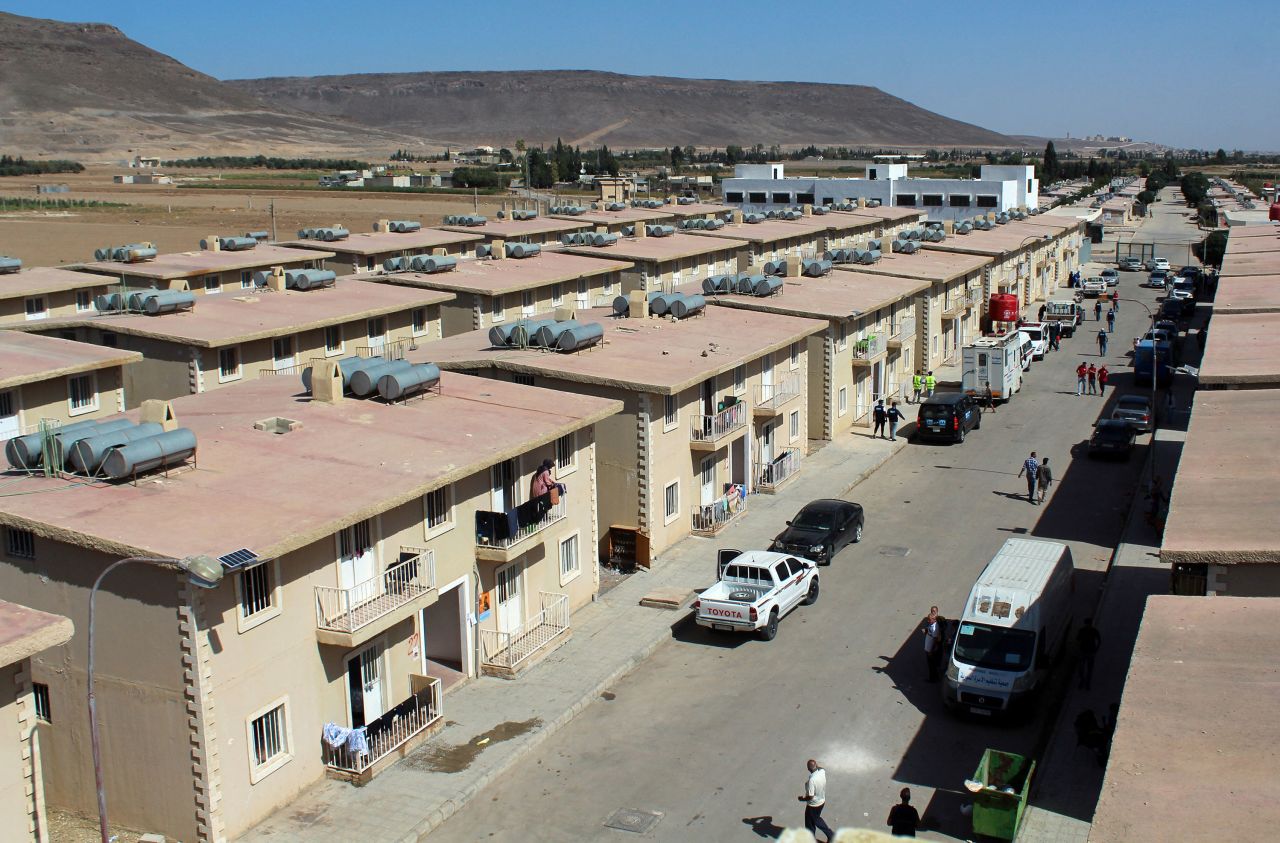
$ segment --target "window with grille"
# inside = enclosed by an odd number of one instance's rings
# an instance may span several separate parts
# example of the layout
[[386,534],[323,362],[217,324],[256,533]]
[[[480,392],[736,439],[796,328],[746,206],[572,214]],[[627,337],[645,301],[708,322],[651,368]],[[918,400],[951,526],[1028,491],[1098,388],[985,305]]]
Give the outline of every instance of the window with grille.
[[724,195],[726,203],[743,203],[743,192],[737,191],[727,191]]
[[221,277],[217,275],[210,275],[203,278],[204,290],[206,294],[216,294],[221,292]]
[[450,525],[453,519],[449,487],[443,487],[427,493],[424,497],[426,527],[429,532]]
[[747,374],[747,370],[745,365],[736,366],[733,373],[734,383],[734,393],[739,395],[745,392]]
[[529,386],[533,386],[535,382],[534,376],[529,374],[519,373],[515,373],[512,377],[513,383]]
[[287,702],[283,700],[248,721],[248,749],[250,754],[251,772],[251,782],[255,782],[277,768],[291,757]]
[[789,365],[792,370],[799,368],[800,346],[799,342],[794,342],[790,344],[789,355]]
[[32,688],[35,712],[38,719],[47,723],[52,723],[49,690],[47,684],[32,682]]
[[491,319],[494,322],[499,322],[505,320],[505,311],[502,295],[495,295],[491,297],[490,303]]
[[367,320],[367,336],[371,343],[380,343],[384,340],[386,333],[386,325],[384,317],[379,317]]
[[341,558],[346,559],[356,558],[372,548],[370,521],[365,520],[340,531],[339,535],[340,553]]
[[799,410],[792,410],[789,416],[789,430],[790,440],[793,441],[798,438],[800,431],[800,414]]
[[674,481],[666,486],[664,490],[664,505],[665,519],[668,523],[673,520],[678,516],[679,504],[679,481]]
[[4,391],[0,393],[0,417],[11,417],[16,415],[16,409],[14,404],[12,391]]
[[253,289],[255,285],[254,284],[251,271],[247,270],[243,270],[240,274],[240,285],[241,289]]
[[562,583],[582,572],[578,546],[578,533],[560,541],[559,547],[560,563],[560,578]]
[[76,291],[76,308],[77,312],[84,312],[94,310],[94,304],[92,292],[87,290]]
[[949,203],[951,207],[969,207],[971,204],[971,198],[969,195],[961,194],[951,194],[949,197]]
[[998,197],[994,195],[978,195],[976,198],[976,203],[978,207],[998,207]]
[[291,336],[272,338],[273,367],[277,369],[286,368],[294,364],[294,349],[293,338]]
[[97,408],[97,393],[94,375],[90,373],[68,378],[68,392],[70,406],[72,413],[89,411]]
[[219,350],[219,381],[235,380],[241,376],[240,360],[238,347],[230,347]]
[[344,349],[344,343],[342,325],[327,326],[324,331],[325,349],[327,355],[341,354]]
[[576,433],[569,433],[559,438],[556,442],[556,465],[559,472],[569,471],[576,467]]
[[669,430],[678,424],[678,413],[679,409],[678,400],[678,396],[672,395],[666,395],[664,398],[664,429]]
[[428,325],[427,312],[426,308],[416,308],[411,311],[412,327],[412,334],[415,336],[420,336],[428,332]]
[[271,564],[263,563],[242,571],[239,576],[241,618],[246,619],[256,616],[274,607],[274,587],[271,574]]
[[26,319],[31,320],[45,319],[48,315],[44,297],[32,297],[25,300]]
[[787,204],[791,202],[791,194],[788,192],[773,192],[771,198],[772,203],[777,204]]
[[922,204],[926,207],[941,207],[943,204],[943,196],[940,194],[924,194],[922,197]]
[[838,332],[837,345],[840,350],[842,350],[847,346],[848,332],[848,328],[847,323],[841,322]]
[[9,527],[5,527],[5,545],[7,554],[11,557],[33,559],[35,555],[34,535],[32,531]]
[[900,194],[895,197],[895,204],[898,206],[915,206],[917,203],[915,194]]
[[563,291],[561,283],[552,284],[551,291],[551,302],[553,306],[560,306],[563,302]]

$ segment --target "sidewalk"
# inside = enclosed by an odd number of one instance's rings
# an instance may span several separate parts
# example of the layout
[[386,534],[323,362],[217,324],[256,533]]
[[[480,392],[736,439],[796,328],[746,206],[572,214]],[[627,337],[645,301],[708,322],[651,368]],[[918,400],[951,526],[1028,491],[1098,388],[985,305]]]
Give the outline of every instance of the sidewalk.
[[797,479],[778,494],[752,496],[747,516],[714,539],[688,538],[669,549],[650,571],[639,570],[593,603],[573,613],[571,639],[515,681],[480,677],[444,698],[445,729],[362,788],[323,779],[238,839],[246,843],[324,842],[399,843],[416,842],[459,810],[491,781],[535,749],[671,637],[671,629],[687,612],[640,607],[640,599],[657,588],[693,589],[710,585],[714,577],[714,551],[716,547],[762,548],[800,506],[815,498],[840,497],[868,476],[906,444],[902,438],[894,444],[856,432],[829,443],[807,456]]

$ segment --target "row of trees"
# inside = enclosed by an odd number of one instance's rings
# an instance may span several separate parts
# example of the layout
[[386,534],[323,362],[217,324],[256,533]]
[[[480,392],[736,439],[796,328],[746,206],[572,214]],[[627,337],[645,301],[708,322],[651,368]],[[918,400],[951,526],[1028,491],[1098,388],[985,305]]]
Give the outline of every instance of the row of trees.
[[56,159],[30,161],[20,155],[14,156],[3,154],[0,158],[0,176],[15,176],[66,173],[78,173],[84,170],[83,165],[76,161]]
[[172,168],[262,169],[275,170],[357,170],[369,168],[370,163],[354,159],[294,158],[271,157],[263,155],[254,156],[202,156],[193,158],[169,160],[161,162],[162,166]]

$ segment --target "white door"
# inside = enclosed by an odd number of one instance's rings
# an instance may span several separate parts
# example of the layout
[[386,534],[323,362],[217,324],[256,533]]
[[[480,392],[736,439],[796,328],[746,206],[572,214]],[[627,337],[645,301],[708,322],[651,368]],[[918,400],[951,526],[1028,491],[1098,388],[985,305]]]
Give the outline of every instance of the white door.
[[522,564],[519,560],[496,570],[496,594],[498,630],[504,632],[512,632],[519,628],[524,618]]
[[276,372],[290,367],[295,364],[293,336],[273,338],[273,368]]
[[376,571],[375,553],[371,536],[371,523],[365,520],[339,532],[339,544],[340,584],[343,589],[349,589],[374,578]]
[[774,370],[772,355],[766,357],[762,365],[761,378],[761,402],[767,402],[773,399]]
[[16,394],[12,391],[2,391],[0,395],[0,440],[7,440],[18,435],[21,427],[16,402]]
[[386,335],[386,324],[384,318],[381,317],[367,320],[367,337],[368,347],[374,352],[375,356],[381,353],[385,345]]
[[763,467],[767,466],[773,461],[774,455],[774,433],[776,426],[773,422],[763,426],[760,441],[760,463]]
[[492,487],[492,498],[493,512],[505,512],[518,506],[516,483],[516,467],[513,460],[507,460],[496,465],[491,469]]
[[701,461],[701,504],[705,506],[713,503],[717,497],[715,486],[715,457],[707,457]]
[[586,309],[590,307],[589,294],[589,280],[586,278],[580,278],[577,283],[577,293],[576,297],[578,309]]
[[384,684],[385,669],[382,643],[375,643],[348,659],[348,681],[350,697],[352,727],[357,728],[372,722],[385,713],[387,707]]

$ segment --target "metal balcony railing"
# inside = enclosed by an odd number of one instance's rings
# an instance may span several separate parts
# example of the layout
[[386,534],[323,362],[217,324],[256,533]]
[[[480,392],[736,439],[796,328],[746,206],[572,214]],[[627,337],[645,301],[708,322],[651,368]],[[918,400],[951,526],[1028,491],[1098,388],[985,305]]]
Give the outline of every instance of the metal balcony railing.
[[363,727],[364,750],[352,749],[352,741],[348,740],[336,748],[322,740],[324,765],[340,772],[358,775],[397,750],[415,735],[426,729],[442,717],[442,695],[440,678],[418,677],[426,685],[401,703]]
[[899,341],[914,334],[916,329],[916,320],[912,317],[904,317],[892,321],[889,328],[889,341]]
[[435,559],[432,551],[414,548],[416,555],[389,567],[380,574],[348,588],[315,586],[316,610],[316,622],[319,629],[350,634],[434,589],[436,585]]
[[747,511],[747,499],[735,487],[711,503],[693,506],[691,529],[696,534],[712,535]]
[[[508,549],[534,536],[567,517],[567,503],[562,497],[558,502],[554,504],[536,521],[518,527],[515,531],[505,535],[492,535],[477,531],[477,546],[502,550]],[[477,516],[478,520],[486,516],[499,521],[509,521],[508,513],[478,512]]]
[[510,671],[514,670],[568,629],[570,624],[570,617],[567,594],[539,592],[540,611],[513,630],[503,631],[480,629],[482,664]]
[[856,360],[868,360],[873,358],[882,353],[885,349],[885,341],[880,335],[872,335],[867,337],[853,341],[853,358]]
[[774,410],[801,394],[801,386],[799,378],[795,376],[789,376],[774,384],[763,384],[755,388],[755,407]]
[[714,442],[745,426],[747,418],[747,407],[745,403],[739,402],[713,415],[694,415],[691,421],[690,437],[693,442]]
[[797,449],[787,449],[770,462],[758,467],[757,472],[757,487],[763,490],[772,490],[796,473],[799,469],[801,461],[801,452]]

